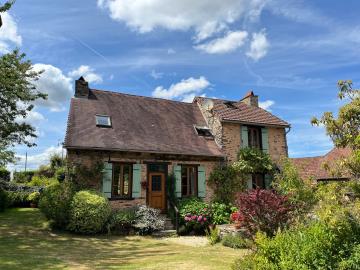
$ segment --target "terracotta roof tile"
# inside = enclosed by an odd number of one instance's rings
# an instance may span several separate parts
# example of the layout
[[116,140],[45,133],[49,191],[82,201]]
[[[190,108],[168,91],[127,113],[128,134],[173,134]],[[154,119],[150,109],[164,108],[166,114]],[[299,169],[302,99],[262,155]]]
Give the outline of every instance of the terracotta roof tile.
[[[213,109],[214,113],[218,115],[222,121],[230,121],[247,123],[251,124],[277,126],[288,127],[291,125],[283,120],[275,116],[269,112],[259,107],[250,106],[240,101],[230,101],[219,99],[210,99],[213,101],[214,105]],[[197,97],[201,102],[209,98]],[[230,102],[233,106],[228,106],[225,104]]]
[[[90,90],[90,95],[89,99],[83,98],[73,98],[71,101],[65,145],[66,148],[103,149],[124,151],[145,152],[191,155],[223,157],[224,156],[214,140],[210,140],[197,135],[193,125],[206,126],[206,123],[197,105],[198,104],[180,102],[125,94],[114,92],[98,90]],[[102,128],[96,126],[95,119],[95,114],[110,115],[112,123],[112,128]]]
[[324,168],[324,164],[328,164],[330,167],[337,161],[345,157],[349,156],[351,152],[350,148],[334,148],[324,156],[297,158],[291,158],[293,163],[297,168],[301,177],[304,179],[307,178],[313,178],[317,180],[325,180],[336,179],[349,178],[349,176],[346,172],[339,176],[335,176],[331,175],[329,171]]

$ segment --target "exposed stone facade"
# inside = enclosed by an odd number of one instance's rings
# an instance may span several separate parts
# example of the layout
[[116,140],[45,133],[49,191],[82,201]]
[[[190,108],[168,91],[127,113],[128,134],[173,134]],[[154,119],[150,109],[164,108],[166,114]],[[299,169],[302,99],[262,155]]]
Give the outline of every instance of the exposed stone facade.
[[229,162],[233,162],[237,160],[237,154],[241,146],[241,126],[240,124],[232,123],[223,123],[222,138],[222,142],[223,150],[227,157],[227,161]]
[[[220,160],[205,158],[180,156],[160,155],[145,153],[115,152],[88,150],[68,150],[67,157],[70,164],[81,164],[90,168],[96,164],[96,162],[108,162],[109,160],[112,162],[128,162],[141,164],[141,181],[147,181],[148,173],[147,164],[152,163],[166,163],[168,174],[172,174],[174,165],[181,164],[189,164],[201,166],[204,166],[206,181],[213,169],[221,163]],[[142,188],[140,198],[136,199],[122,200],[116,200],[110,202],[113,208],[126,208],[147,203],[146,189]],[[98,179],[92,179],[90,186],[100,191],[101,191],[102,178]],[[206,185],[206,196],[205,201],[211,201],[213,193],[212,188]]]
[[286,136],[286,130],[283,128],[270,128],[268,129],[269,147],[269,153],[272,159],[277,163],[282,159],[280,158],[288,157],[288,150]]

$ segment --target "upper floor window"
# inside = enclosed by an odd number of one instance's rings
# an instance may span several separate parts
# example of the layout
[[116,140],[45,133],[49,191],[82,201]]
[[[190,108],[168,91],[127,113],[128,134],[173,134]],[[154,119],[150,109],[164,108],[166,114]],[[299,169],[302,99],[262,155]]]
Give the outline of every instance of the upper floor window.
[[263,174],[253,174],[252,177],[252,188],[255,189],[257,188],[262,189],[266,189],[265,183],[265,179]]
[[199,136],[208,137],[212,138],[213,136],[209,128],[205,127],[201,127],[195,126],[195,128]]
[[192,196],[197,196],[197,167],[192,165],[184,165],[182,166],[181,167],[181,185],[182,195],[183,197]]
[[248,126],[248,146],[251,148],[256,148],[261,149],[261,128],[257,127],[254,127]]
[[106,127],[111,127],[111,121],[110,116],[104,115],[96,115],[96,124],[97,126]]

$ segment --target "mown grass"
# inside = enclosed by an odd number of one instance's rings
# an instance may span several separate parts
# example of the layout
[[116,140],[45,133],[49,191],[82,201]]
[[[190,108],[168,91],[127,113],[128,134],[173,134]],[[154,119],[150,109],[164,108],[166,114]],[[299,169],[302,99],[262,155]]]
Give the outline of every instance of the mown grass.
[[123,269],[228,269],[237,257],[244,255],[244,251],[227,248],[220,245],[200,247],[194,247],[177,244],[150,237],[141,237],[135,236],[131,237],[101,236],[79,236],[50,230],[48,223],[37,209],[23,208],[10,209],[0,215],[0,269]]

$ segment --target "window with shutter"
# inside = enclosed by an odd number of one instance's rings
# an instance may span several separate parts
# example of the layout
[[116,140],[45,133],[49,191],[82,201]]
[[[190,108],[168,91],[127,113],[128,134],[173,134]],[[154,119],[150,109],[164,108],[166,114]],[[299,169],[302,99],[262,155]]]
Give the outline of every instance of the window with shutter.
[[133,173],[132,190],[132,197],[135,198],[140,198],[141,194],[141,164],[134,164],[133,166],[133,170],[132,175]]
[[205,167],[203,166],[198,166],[198,197],[203,198],[207,197],[206,196],[206,182]]
[[111,198],[111,194],[112,176],[112,163],[105,162],[104,165],[102,179],[102,192],[107,198]]

